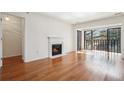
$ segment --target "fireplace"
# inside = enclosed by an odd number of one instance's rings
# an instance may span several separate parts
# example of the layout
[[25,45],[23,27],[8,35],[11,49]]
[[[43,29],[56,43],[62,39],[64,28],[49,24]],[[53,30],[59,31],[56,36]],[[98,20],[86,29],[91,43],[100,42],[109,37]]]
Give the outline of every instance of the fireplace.
[[62,44],[52,44],[52,56],[53,56],[57,55],[62,54]]
[[64,51],[64,43],[63,39],[64,41],[63,37],[55,36],[48,36],[48,56],[51,58],[56,58],[64,55],[65,54]]

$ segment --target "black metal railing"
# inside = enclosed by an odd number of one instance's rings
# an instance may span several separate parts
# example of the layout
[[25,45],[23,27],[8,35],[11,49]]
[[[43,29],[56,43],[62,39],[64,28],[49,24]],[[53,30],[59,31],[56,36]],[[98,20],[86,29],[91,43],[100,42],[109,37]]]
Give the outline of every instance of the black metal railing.
[[85,40],[84,48],[90,50],[97,50],[104,51],[113,52],[120,53],[121,51],[121,47],[120,40],[115,39],[107,40],[97,39],[99,40]]

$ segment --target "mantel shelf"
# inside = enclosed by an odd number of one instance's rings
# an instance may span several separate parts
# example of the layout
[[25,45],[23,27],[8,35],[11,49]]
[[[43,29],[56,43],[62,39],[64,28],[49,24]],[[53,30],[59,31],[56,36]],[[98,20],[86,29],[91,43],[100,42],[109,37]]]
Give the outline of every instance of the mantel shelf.
[[48,39],[55,38],[62,39],[64,37],[54,36],[48,36]]

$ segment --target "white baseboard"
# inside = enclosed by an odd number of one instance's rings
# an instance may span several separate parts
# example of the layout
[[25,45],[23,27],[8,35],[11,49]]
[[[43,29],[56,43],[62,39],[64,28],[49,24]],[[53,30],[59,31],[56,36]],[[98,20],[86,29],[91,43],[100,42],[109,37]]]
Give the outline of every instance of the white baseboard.
[[54,56],[50,56],[50,57],[49,56],[45,57],[42,57],[30,59],[23,59],[25,63],[27,63],[35,61],[45,59],[47,58],[53,58],[51,59],[55,58],[67,55],[69,52],[74,52],[72,51],[70,51],[66,53]]
[[24,62],[27,63],[39,60],[41,60],[49,57],[45,57],[41,58],[40,56],[40,58],[28,59],[24,59]]

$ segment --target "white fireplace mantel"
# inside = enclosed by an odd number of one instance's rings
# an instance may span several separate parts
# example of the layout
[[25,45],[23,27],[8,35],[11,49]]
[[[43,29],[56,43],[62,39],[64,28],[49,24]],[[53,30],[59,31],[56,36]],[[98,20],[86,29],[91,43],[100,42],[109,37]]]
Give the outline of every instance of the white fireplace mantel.
[[52,36],[48,36],[48,39],[57,38],[55,39],[59,38],[57,39],[63,39],[63,37],[59,36],[54,36],[50,35]]
[[[50,58],[54,58],[62,56],[64,53],[64,42],[63,37],[55,36],[48,36],[48,55]],[[57,55],[53,56],[52,55],[52,45],[55,44],[62,44],[62,54]]]

